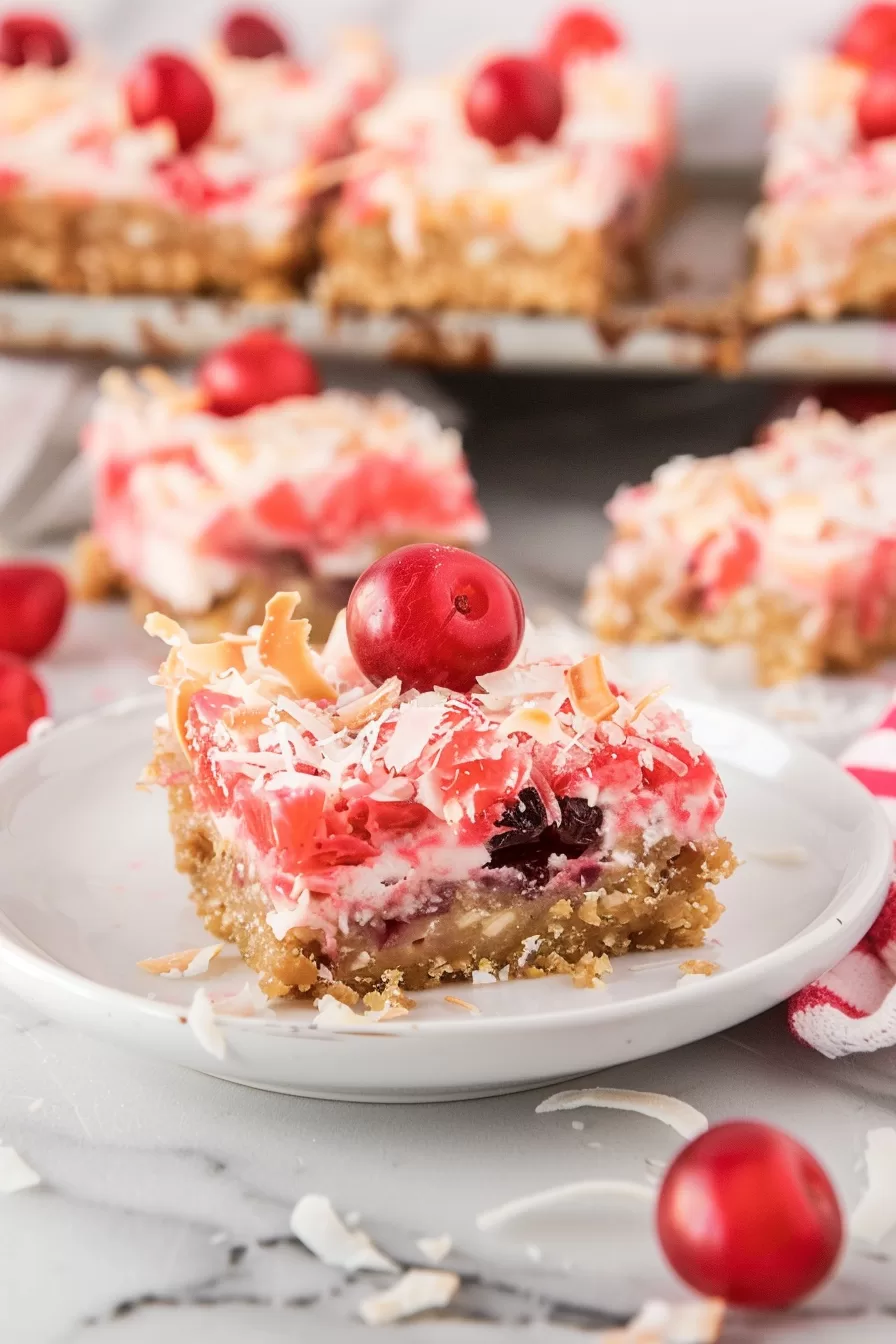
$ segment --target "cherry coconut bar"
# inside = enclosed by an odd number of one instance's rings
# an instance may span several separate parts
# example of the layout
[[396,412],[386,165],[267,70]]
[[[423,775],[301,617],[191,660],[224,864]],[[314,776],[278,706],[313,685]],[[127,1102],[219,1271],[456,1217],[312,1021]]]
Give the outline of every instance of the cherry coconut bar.
[[644,288],[646,247],[671,142],[671,95],[665,81],[618,50],[619,37],[595,14],[604,31],[603,47],[548,52],[537,58],[505,57],[455,77],[402,80],[356,124],[359,151],[348,170],[338,202],[328,213],[322,236],[324,265],[317,292],[326,304],[377,311],[444,308],[532,311],[597,315],[613,300]]
[[0,65],[0,284],[92,293],[222,293],[265,299],[289,294],[315,261],[321,167],[350,148],[353,116],[378,97],[389,78],[384,52],[372,34],[346,34],[319,68],[309,72],[286,52],[259,59],[231,56],[219,41],[193,62],[172,53],[155,53],[141,60],[124,82],[78,51],[52,69],[32,61],[16,66]]
[[763,324],[798,314],[825,321],[847,311],[890,315],[896,302],[896,5],[870,4],[857,11],[834,50],[801,57],[784,72],[774,115],[761,204],[753,213],[749,229],[755,255],[749,295],[749,316]]
[[[388,392],[371,398],[332,389],[316,395],[291,395],[232,414],[216,414],[201,386],[181,387],[159,369],[145,369],[134,378],[119,370],[108,371],[83,437],[83,449],[94,481],[94,528],[80,541],[76,557],[78,591],[88,601],[126,594],[139,620],[156,607],[175,617],[198,639],[245,628],[263,618],[266,598],[284,584],[299,590],[317,640],[324,639],[359,573],[379,555],[412,540],[429,539],[476,546],[487,537],[487,525],[478,505],[457,430],[441,427],[432,413]],[[316,374],[303,352],[261,332],[224,348],[206,362],[240,359],[259,348],[267,359],[252,378],[270,376],[274,355],[305,360],[316,389]]]
[[158,679],[168,700],[147,780],[167,787],[177,867],[190,878],[196,910],[214,936],[234,942],[269,996],[357,995],[399,984],[414,990],[490,971],[501,979],[568,973],[577,985],[592,985],[604,952],[698,946],[722,910],[712,888],[735,867],[730,844],[716,833],[725,793],[713,764],[694,742],[682,717],[653,694],[642,695],[607,676],[596,654],[578,662],[541,649],[532,631],[509,667],[480,675],[471,692],[403,690],[398,676],[372,687],[353,658],[342,619],[319,656],[308,645],[308,622],[292,618],[297,595],[282,592],[269,601],[263,626],[245,638],[196,645],[166,616],[150,615],[146,628],[172,646]]
[[896,414],[875,416],[857,425],[808,401],[793,418],[774,422],[759,445],[705,460],[679,458],[658,469],[649,483],[619,491],[607,510],[616,531],[604,559],[590,575],[585,618],[600,638],[612,642],[647,642],[689,637],[711,645],[746,643],[754,648],[759,682],[770,685],[809,673],[862,670],[896,652]]

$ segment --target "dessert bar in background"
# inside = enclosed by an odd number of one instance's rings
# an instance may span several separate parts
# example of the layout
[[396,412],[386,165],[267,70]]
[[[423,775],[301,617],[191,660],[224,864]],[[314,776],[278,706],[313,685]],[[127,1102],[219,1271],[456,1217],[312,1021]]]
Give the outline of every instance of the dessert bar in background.
[[785,72],[775,110],[764,182],[764,200],[751,217],[750,232],[755,252],[749,308],[753,320],[767,323],[798,314],[825,320],[850,312],[890,315],[896,304],[896,4],[873,3],[857,11],[831,51],[803,57]]
[[754,649],[759,682],[772,684],[810,673],[863,670],[896,653],[896,414],[873,416],[858,424],[808,401],[793,418],[773,422],[757,446],[702,460],[683,456],[658,469],[649,483],[621,489],[607,508],[615,533],[604,558],[590,576],[585,618],[601,639],[612,642],[660,641],[687,637],[713,645],[749,644]]
[[669,83],[625,51],[619,32],[596,11],[576,11],[559,18],[540,52],[527,56],[500,56],[445,77],[399,79],[380,103],[358,120],[359,149],[323,231],[324,269],[317,294],[326,304],[373,310],[452,308],[599,314],[611,299],[633,294],[644,286],[646,243],[658,207],[658,189],[671,149],[672,98]]
[[712,888],[735,867],[730,844],[716,833],[725,794],[714,765],[692,740],[683,718],[655,695],[608,679],[598,655],[565,654],[524,625],[521,601],[507,577],[479,557],[445,547],[416,545],[394,553],[365,573],[321,655],[308,648],[308,622],[294,618],[296,594],[278,593],[268,604],[264,624],[247,637],[197,645],[169,618],[153,614],[146,627],[172,647],[158,679],[167,696],[167,726],[159,729],[147,781],[167,786],[178,869],[190,876],[196,909],[214,936],[235,942],[268,996],[335,994],[348,1002],[369,991],[423,988],[454,980],[569,974],[578,986],[591,986],[609,967],[603,956],[639,949],[698,946],[722,910]]
[[[107,69],[51,20],[30,18],[24,35],[10,34],[8,21],[0,31],[0,284],[99,294],[135,292],[236,294],[260,299],[289,294],[315,260],[320,165],[350,150],[353,116],[380,95],[390,75],[384,53],[373,33],[342,34],[329,55],[314,71],[304,67],[278,31],[259,18],[261,31],[226,25],[218,40],[192,60],[170,51],[147,54],[124,76]],[[43,35],[36,47],[35,23]]]
[[206,357],[192,386],[181,386],[157,368],[132,376],[116,369],[103,376],[99,398],[83,433],[83,447],[95,490],[92,531],[78,543],[75,580],[82,596],[95,600],[118,593],[127,594],[140,620],[154,607],[168,612],[201,638],[228,630],[240,632],[263,618],[265,602],[279,586],[299,590],[316,639],[324,638],[359,573],[379,554],[421,537],[476,546],[488,534],[455,428],[442,428],[432,413],[391,392],[366,397],[339,390],[320,391],[316,368],[302,351],[269,332],[255,332]]

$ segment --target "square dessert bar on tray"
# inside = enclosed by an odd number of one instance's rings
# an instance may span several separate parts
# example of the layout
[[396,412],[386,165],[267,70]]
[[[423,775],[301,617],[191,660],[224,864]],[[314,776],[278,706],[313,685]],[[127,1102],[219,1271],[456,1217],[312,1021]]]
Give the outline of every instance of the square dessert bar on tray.
[[517,78],[504,59],[451,77],[399,80],[381,103],[358,120],[359,151],[323,228],[324,269],[317,292],[326,304],[373,310],[452,308],[597,315],[611,299],[635,293],[644,286],[646,246],[671,141],[671,95],[668,83],[615,46],[600,53],[570,51],[556,72],[540,61],[533,79],[556,79],[556,115],[507,141],[513,126],[481,126],[468,111],[484,80]]
[[607,509],[615,531],[604,558],[590,576],[585,618],[601,639],[613,642],[659,641],[687,637],[713,645],[749,644],[755,652],[759,681],[772,684],[809,673],[863,670],[896,652],[896,413],[873,417],[857,425],[808,401],[793,418],[775,422],[757,446],[702,460],[681,457],[658,469],[649,483],[619,491]]
[[[77,50],[56,68],[30,62],[11,67],[0,64],[0,284],[92,293],[223,293],[265,299],[288,293],[315,259],[320,166],[349,149],[354,115],[378,96],[389,77],[384,54],[376,39],[366,34],[345,34],[318,68],[309,71],[286,53],[257,59],[230,56],[218,42],[191,62],[169,53],[147,57],[123,80]],[[162,106],[174,87],[178,100],[167,115],[153,115],[153,98]]]
[[755,255],[749,297],[749,315],[760,324],[799,314],[825,321],[847,312],[891,315],[896,305],[896,16],[896,5],[872,4],[859,9],[831,51],[806,56],[793,63],[783,75],[774,114],[761,203],[753,213],[749,229]]
[[[94,482],[93,530],[81,540],[75,557],[80,595],[92,601],[118,593],[128,595],[140,620],[154,607],[173,615],[199,637],[245,628],[263,618],[264,604],[273,591],[285,585],[298,589],[318,640],[324,639],[359,573],[379,555],[412,540],[426,539],[476,546],[488,535],[456,429],[441,427],[433,414],[390,392],[368,397],[338,390],[289,396],[233,414],[215,414],[198,383],[185,388],[158,369],[146,369],[134,376],[112,369],[101,379],[101,393],[83,433],[83,449]],[[257,349],[270,366],[277,356],[306,360],[301,351],[263,333],[222,348],[212,359],[238,359]]]
[[168,702],[146,781],[167,787],[178,869],[189,876],[197,912],[214,935],[234,942],[270,997],[335,994],[347,1002],[372,991],[422,988],[481,975],[503,979],[563,972],[584,988],[609,968],[604,957],[629,950],[697,946],[722,910],[712,888],[735,867],[730,844],[716,833],[725,793],[712,763],[694,742],[682,717],[660,699],[608,680],[596,654],[578,660],[538,646],[539,633],[530,631],[513,664],[480,677],[470,692],[404,690],[398,676],[373,687],[354,660],[341,619],[320,655],[308,648],[308,623],[294,618],[296,594],[280,593],[269,601],[263,625],[245,637],[195,645],[171,619],[152,614],[146,628],[172,646],[159,678]]

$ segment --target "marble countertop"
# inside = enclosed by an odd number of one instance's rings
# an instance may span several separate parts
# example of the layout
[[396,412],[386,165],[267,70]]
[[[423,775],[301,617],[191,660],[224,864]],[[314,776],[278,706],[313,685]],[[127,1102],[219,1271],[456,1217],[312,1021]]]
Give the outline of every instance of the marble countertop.
[[[498,1344],[512,1339],[564,1344],[625,1321],[648,1297],[685,1297],[660,1260],[646,1210],[583,1206],[561,1218],[524,1220],[498,1233],[477,1231],[476,1214],[506,1200],[560,1184],[604,1175],[648,1181],[681,1141],[658,1122],[626,1113],[588,1111],[537,1115],[534,1109],[547,1090],[482,1101],[410,1106],[349,1105],[254,1092],[79,1037],[0,993],[0,1134],[41,1176],[40,1186],[0,1199],[0,1339],[9,1344],[249,1344],[257,1340],[361,1341],[371,1332],[357,1317],[360,1299],[385,1284],[381,1276],[349,1276],[318,1261],[289,1234],[289,1211],[305,1192],[325,1193],[341,1213],[355,1212],[382,1249],[404,1265],[424,1263],[416,1239],[449,1233],[455,1247],[444,1263],[463,1278],[459,1294],[441,1316],[380,1329],[380,1337],[415,1344]],[[849,1208],[863,1188],[862,1158],[867,1130],[896,1123],[896,1050],[831,1063],[794,1043],[779,1010],[701,1043],[600,1074],[600,1084],[668,1092],[701,1109],[711,1121],[746,1115],[779,1124],[814,1148],[833,1174]],[[497,528],[492,552],[518,575],[529,599],[572,607],[583,570],[600,545],[594,503],[622,473],[616,460],[594,468],[583,491],[571,489],[581,465],[571,462],[562,497],[541,487],[558,476],[553,451],[519,469],[512,450],[519,422],[509,418],[486,442],[472,435],[485,497]],[[797,1313],[775,1319],[731,1313],[722,1340],[861,1344],[896,1340],[896,1232],[877,1249],[851,1248],[836,1280]],[[121,611],[81,610],[47,670],[59,719],[140,688],[156,656]],[[650,455],[667,456],[674,423],[651,439]],[[571,403],[569,436],[580,442],[583,428]],[[604,424],[610,455],[617,440]]]

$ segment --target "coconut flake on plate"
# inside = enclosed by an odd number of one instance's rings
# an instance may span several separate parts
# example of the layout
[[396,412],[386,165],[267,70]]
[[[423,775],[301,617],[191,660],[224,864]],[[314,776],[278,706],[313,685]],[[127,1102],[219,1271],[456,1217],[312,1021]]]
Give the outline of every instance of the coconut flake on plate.
[[476,1217],[476,1226],[483,1231],[491,1231],[528,1214],[556,1208],[585,1195],[601,1198],[607,1196],[619,1196],[628,1199],[652,1203],[656,1194],[649,1186],[631,1181],[600,1178],[581,1181],[549,1188],[528,1196],[524,1196],[482,1213]]
[[868,1130],[866,1138],[865,1161],[867,1181],[866,1188],[849,1220],[850,1233],[861,1240],[874,1244],[879,1243],[896,1225],[896,1129],[889,1126]]
[[455,1295],[460,1285],[460,1279],[457,1274],[442,1270],[410,1269],[393,1286],[383,1292],[363,1299],[359,1307],[359,1313],[366,1324],[373,1326],[386,1325],[428,1311],[444,1308]]
[[448,1233],[435,1237],[423,1237],[417,1240],[416,1245],[427,1260],[435,1264],[439,1263],[449,1254],[453,1247],[453,1239]]
[[721,1334],[726,1308],[724,1300],[707,1298],[681,1303],[669,1303],[659,1300],[647,1301],[624,1329],[606,1332],[599,1336],[603,1344],[716,1344]]
[[325,994],[316,1000],[315,1006],[317,1014],[313,1022],[314,1027],[335,1030],[350,1028],[357,1028],[361,1019],[350,1006],[331,994]]
[[328,1197],[314,1193],[304,1195],[296,1204],[290,1217],[290,1228],[294,1236],[325,1264],[351,1272],[365,1270],[376,1272],[396,1272],[399,1266],[377,1248],[366,1233],[359,1229],[350,1230],[335,1212]]
[[215,1008],[206,991],[201,987],[196,990],[187,1015],[187,1023],[203,1049],[219,1060],[223,1060],[226,1053],[226,1041],[215,1020]]
[[40,1184],[41,1178],[11,1146],[0,1145],[0,1194],[9,1195]]
[[193,948],[159,957],[138,961],[137,966],[151,974],[169,978],[190,978],[203,974],[209,969],[211,962],[220,952],[223,945],[219,943],[198,949]]
[[256,1017],[271,1011],[271,1002],[256,982],[246,981],[238,992],[211,996],[215,1012],[222,1015],[240,1017]]
[[557,1092],[537,1105],[536,1114],[573,1110],[582,1107],[591,1107],[633,1111],[665,1123],[686,1139],[693,1139],[708,1129],[708,1119],[695,1108],[677,1098],[665,1094],[621,1089],[595,1087],[588,1089]]

